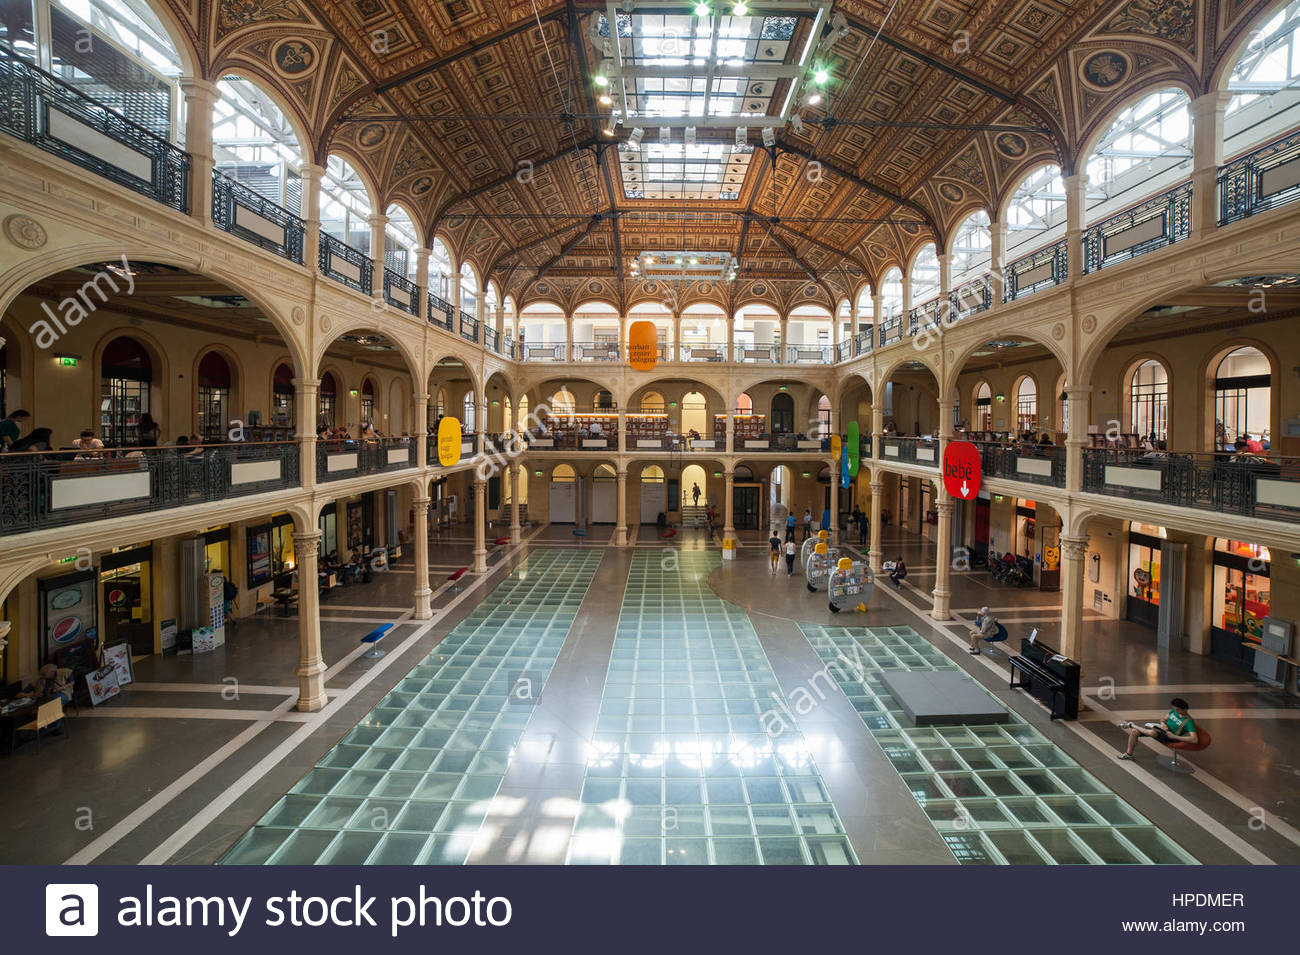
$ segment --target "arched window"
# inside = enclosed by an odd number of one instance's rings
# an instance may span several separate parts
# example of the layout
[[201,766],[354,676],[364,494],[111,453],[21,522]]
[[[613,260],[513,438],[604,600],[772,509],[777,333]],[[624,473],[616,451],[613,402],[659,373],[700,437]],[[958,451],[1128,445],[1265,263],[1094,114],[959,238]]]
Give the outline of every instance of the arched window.
[[500,301],[498,291],[495,283],[489,281],[484,296],[485,314],[489,323],[495,327],[495,318],[497,307]]
[[573,483],[576,479],[576,474],[574,470],[570,465],[564,464],[559,464],[552,470],[551,481],[559,483]]
[[1289,94],[1300,79],[1300,0],[1293,0],[1253,32],[1228,78],[1227,89],[1233,94],[1225,111],[1224,128],[1224,153],[1229,156],[1238,154],[1293,130],[1299,125],[1300,104]]
[[141,440],[140,419],[151,412],[150,400],[152,368],[149,356],[141,344],[128,337],[119,337],[109,343],[103,353],[101,363],[101,437],[106,445],[119,447],[139,445]]
[[417,228],[405,210],[397,204],[391,204],[385,214],[388,220],[385,232],[385,268],[413,281],[418,271],[417,257],[413,251],[420,245]]
[[616,410],[616,405],[612,393],[607,390],[601,390],[596,392],[594,400],[595,410],[604,412]]
[[742,414],[753,414],[753,404],[751,396],[747,393],[742,393],[737,397],[736,412]]
[[462,426],[464,431],[471,433],[476,431],[476,420],[477,410],[475,397],[472,391],[466,393],[462,402]]
[[644,467],[641,472],[641,479],[642,483],[655,482],[664,482],[664,472],[662,468],[657,465],[649,465]]
[[287,363],[280,363],[275,370],[273,378],[272,394],[273,424],[282,427],[294,427],[296,423],[296,396],[294,384],[294,374],[292,369]]
[[200,361],[197,374],[197,419],[198,433],[205,443],[218,443],[225,440],[231,408],[231,370],[225,358],[217,352],[207,352]]
[[440,239],[435,238],[431,252],[429,271],[429,279],[430,289],[433,294],[447,302],[451,301],[451,275],[453,270],[450,252]]
[[321,376],[318,394],[318,427],[335,428],[337,419],[337,385],[333,373],[326,372]]
[[1168,376],[1163,364],[1154,360],[1145,360],[1134,369],[1130,379],[1130,419],[1132,432],[1156,440],[1166,440],[1168,431]]
[[881,305],[883,313],[881,318],[894,316],[900,312],[903,304],[903,278],[901,269],[894,267],[887,271],[881,285]]
[[366,186],[353,167],[341,157],[329,156],[325,166],[326,172],[322,183],[320,201],[321,230],[357,250],[369,255],[370,243],[369,217],[373,210]]
[[1088,184],[1093,199],[1089,206],[1119,198],[1126,205],[1155,193],[1185,178],[1190,168],[1191,152],[1191,130],[1190,103],[1186,93],[1176,87],[1157,91],[1122,110],[1098,142],[1086,165]]
[[792,396],[785,392],[779,392],[771,399],[771,434],[789,434],[794,433],[794,404]]
[[1015,394],[1017,415],[1017,429],[1019,433],[1036,432],[1038,423],[1038,399],[1036,381],[1027,374],[1018,381]]
[[642,394],[639,404],[639,411],[643,413],[663,413],[666,409],[666,405],[665,400],[662,394],[656,391],[648,391]]
[[1231,449],[1237,440],[1258,441],[1262,445],[1271,438],[1271,368],[1268,358],[1258,349],[1251,346],[1244,346],[1232,350],[1220,360],[1216,368],[1214,382],[1216,448]]
[[991,431],[993,427],[992,404],[992,393],[988,382],[981,381],[977,386],[974,393],[974,413],[972,425],[972,429],[978,431]]
[[213,128],[213,151],[217,170],[296,215],[300,215],[302,208],[302,180],[299,172],[303,155],[301,146],[289,120],[275,102],[252,81],[236,76],[227,76],[217,83],[220,96],[214,105]]
[[1054,164],[1037,169],[1028,175],[1013,193],[1007,208],[1008,242],[1009,260],[1045,244],[1052,232],[1064,229],[1066,212],[1065,187],[1060,168]]
[[829,399],[826,395],[822,395],[819,400],[817,408],[817,424],[819,437],[828,437],[832,432],[832,414],[831,403]]
[[576,411],[576,398],[567,388],[563,388],[552,394],[548,403],[549,409],[552,415],[573,415]]
[[476,315],[479,288],[478,281],[473,269],[467,261],[460,268],[461,310],[472,315]]
[[373,382],[368,376],[363,382],[360,392],[359,413],[359,419],[362,427],[369,425],[373,426],[375,421],[375,391]]
[[858,296],[857,303],[859,322],[874,316],[874,292],[870,284],[863,287]]
[[958,227],[954,234],[952,249],[952,280],[954,289],[980,278],[990,271],[992,248],[989,216],[986,211],[981,209],[968,216]]
[[914,306],[923,304],[937,296],[940,290],[940,270],[935,245],[928,242],[915,257],[911,270],[911,301]]

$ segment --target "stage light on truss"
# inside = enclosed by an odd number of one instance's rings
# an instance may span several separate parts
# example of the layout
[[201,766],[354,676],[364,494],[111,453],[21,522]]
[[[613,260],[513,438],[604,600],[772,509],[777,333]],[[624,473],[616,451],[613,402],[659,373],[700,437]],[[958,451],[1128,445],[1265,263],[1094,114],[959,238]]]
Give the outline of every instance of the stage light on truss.
[[738,126],[735,131],[735,147],[742,148],[748,146],[748,129],[744,126]]
[[748,13],[748,7],[744,0],[737,0],[733,7],[733,16],[746,16]]
[[697,17],[704,18],[710,16],[711,11],[707,3],[703,2],[698,2],[694,8],[694,12]]
[[603,93],[598,97],[598,101],[601,105],[608,106],[612,105],[614,99],[607,93]]
[[814,68],[813,77],[813,81],[819,85],[824,84],[828,81],[829,77],[828,70],[823,66],[818,66]]
[[762,129],[762,141],[765,146],[770,148],[775,145],[776,138],[775,131],[772,127],[768,126]]
[[667,147],[671,141],[671,128],[664,126],[659,128],[659,141],[661,146]]
[[684,144],[688,146],[694,146],[696,141],[696,127],[692,126],[686,126],[684,133]]
[[637,127],[632,129],[627,140],[628,147],[635,150],[639,148],[645,131],[641,127]]
[[803,94],[800,100],[801,108],[811,107],[820,104],[822,97],[821,91],[816,90],[809,90]]
[[803,135],[804,131],[804,123],[801,116],[796,113],[791,116],[791,125],[793,132],[797,135]]

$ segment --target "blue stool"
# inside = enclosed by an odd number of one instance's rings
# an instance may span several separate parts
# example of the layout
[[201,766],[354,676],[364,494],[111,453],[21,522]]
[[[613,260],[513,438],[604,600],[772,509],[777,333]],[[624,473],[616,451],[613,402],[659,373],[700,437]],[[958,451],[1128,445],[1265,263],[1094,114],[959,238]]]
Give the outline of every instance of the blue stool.
[[387,623],[380,626],[361,638],[361,644],[370,644],[370,649],[361,655],[365,658],[378,658],[384,656],[386,651],[379,649],[378,644],[393,628],[395,624]]
[[579,528],[575,527],[572,531],[572,535],[576,538],[580,539],[585,537],[587,532],[584,528]]

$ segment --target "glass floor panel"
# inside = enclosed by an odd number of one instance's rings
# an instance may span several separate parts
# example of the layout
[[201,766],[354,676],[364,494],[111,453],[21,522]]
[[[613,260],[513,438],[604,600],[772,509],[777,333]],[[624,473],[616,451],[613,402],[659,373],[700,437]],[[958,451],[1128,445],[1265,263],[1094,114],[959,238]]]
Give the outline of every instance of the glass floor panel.
[[226,854],[221,864],[464,864],[531,713],[531,708],[508,704],[510,687],[522,678],[531,679],[534,697],[549,675],[601,560],[601,551],[578,549],[536,549],[421,661]]
[[961,864],[1194,864],[1196,860],[1013,711],[1009,722],[999,725],[912,727],[879,676],[885,670],[952,670],[958,667],[910,627],[863,628],[802,625],[802,630],[934,826]]
[[788,712],[774,710],[772,701],[784,698],[746,611],[715,596],[706,579],[720,561],[715,554],[685,551],[666,556],[642,550],[634,555],[612,649],[596,731],[592,739],[568,859],[569,864],[843,865],[858,862],[805,742]]

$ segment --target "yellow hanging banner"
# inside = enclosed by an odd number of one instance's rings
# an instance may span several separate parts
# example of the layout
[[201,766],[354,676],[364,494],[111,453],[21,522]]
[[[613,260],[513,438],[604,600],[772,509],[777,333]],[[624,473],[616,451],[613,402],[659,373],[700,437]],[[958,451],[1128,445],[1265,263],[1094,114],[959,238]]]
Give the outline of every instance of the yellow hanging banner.
[[449,416],[443,418],[438,427],[437,439],[438,459],[440,465],[444,467],[450,467],[456,464],[461,460],[462,448],[462,431],[461,424],[458,419]]
[[658,334],[655,322],[642,320],[631,323],[628,333],[628,364],[632,369],[640,371],[652,371],[657,365],[659,352],[658,345]]
[[831,436],[830,447],[833,460],[839,462],[841,457],[842,449],[842,440],[839,434]]

